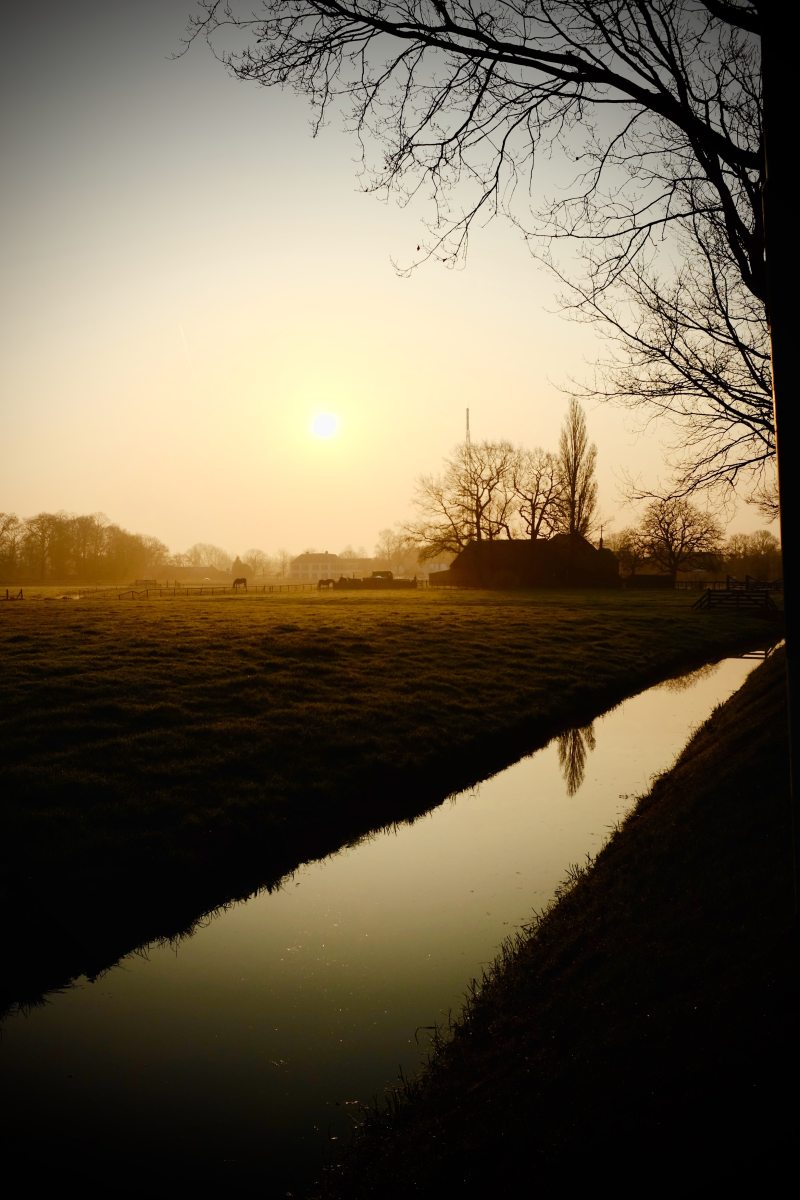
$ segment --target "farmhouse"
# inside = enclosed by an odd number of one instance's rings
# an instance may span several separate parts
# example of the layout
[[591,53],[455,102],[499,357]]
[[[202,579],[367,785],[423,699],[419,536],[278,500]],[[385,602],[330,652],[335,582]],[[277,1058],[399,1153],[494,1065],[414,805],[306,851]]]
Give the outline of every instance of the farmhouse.
[[594,548],[583,536],[563,534],[550,539],[478,541],[471,542],[454,560],[448,570],[437,573],[430,578],[430,586],[482,587],[499,589],[523,587],[620,587],[618,560],[611,550]]
[[367,577],[376,565],[376,560],[369,557],[356,557],[324,552],[306,552],[294,558],[289,565],[288,576],[292,581],[317,583],[321,580],[344,577]]
[[289,567],[289,577],[292,581],[318,583],[322,579],[338,576],[342,571],[341,559],[337,554],[325,552],[320,553],[308,552],[299,555],[293,559]]

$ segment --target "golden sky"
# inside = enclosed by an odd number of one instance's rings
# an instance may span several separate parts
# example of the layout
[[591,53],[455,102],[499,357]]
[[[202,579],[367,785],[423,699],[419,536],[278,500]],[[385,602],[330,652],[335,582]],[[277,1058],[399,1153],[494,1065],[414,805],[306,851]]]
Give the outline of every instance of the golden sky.
[[[334,124],[313,140],[303,100],[232,80],[201,44],[175,61],[192,0],[108,0],[72,5],[47,1],[24,8],[5,23],[2,56],[2,324],[0,509],[26,517],[41,511],[98,512],[132,532],[157,536],[175,553],[203,540],[237,554],[249,548],[340,551],[347,543],[371,553],[380,532],[409,517],[416,476],[440,471],[443,459],[464,436],[467,407],[472,437],[556,450],[571,378],[588,379],[603,347],[595,335],[558,315],[553,281],[531,259],[518,233],[500,220],[474,232],[465,271],[431,263],[403,279],[392,265],[412,261],[428,210],[385,203],[358,190],[356,142]],[[654,485],[664,476],[663,450],[653,430],[638,436],[630,417],[606,406],[585,405],[589,438],[597,444],[600,511],[608,532],[635,523],[637,511],[622,505],[620,481],[627,471]],[[727,532],[765,528],[760,514],[741,505]],[[333,437],[313,437],[311,423],[318,412],[335,413],[339,425]]]

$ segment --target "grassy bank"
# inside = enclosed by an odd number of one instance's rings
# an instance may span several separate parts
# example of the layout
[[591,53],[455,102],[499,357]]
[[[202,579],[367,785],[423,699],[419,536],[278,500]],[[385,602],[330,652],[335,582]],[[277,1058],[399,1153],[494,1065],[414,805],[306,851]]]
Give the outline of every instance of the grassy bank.
[[757,615],[695,613],[691,594],[415,592],[410,593],[192,598],[127,602],[108,597],[10,602],[0,610],[0,653],[3,665],[0,874],[9,980],[28,978],[28,997],[79,970],[93,974],[142,941],[179,932],[210,908],[273,882],[288,870],[388,822],[409,818],[539,746],[567,727],[583,724],[628,695],[682,670],[776,639],[781,630]]
[[795,1164],[797,957],[783,654],[780,650],[750,676],[739,693],[710,717],[669,772],[659,778],[593,863],[576,868],[555,904],[512,942],[479,984],[454,1028],[444,1033],[426,1071],[365,1117],[347,1157],[332,1169],[318,1196],[343,1199],[508,1195],[535,1188],[612,1187],[631,1195],[658,1195],[710,1186],[772,1194]]

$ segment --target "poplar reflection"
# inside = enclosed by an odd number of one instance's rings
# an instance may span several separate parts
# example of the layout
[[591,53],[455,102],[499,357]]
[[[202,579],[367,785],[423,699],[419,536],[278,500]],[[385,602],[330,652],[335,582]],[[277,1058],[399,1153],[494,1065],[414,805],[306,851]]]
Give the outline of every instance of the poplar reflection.
[[558,757],[568,796],[573,796],[581,786],[585,775],[586,760],[589,752],[594,750],[596,746],[593,723],[586,726],[569,730],[557,738]]

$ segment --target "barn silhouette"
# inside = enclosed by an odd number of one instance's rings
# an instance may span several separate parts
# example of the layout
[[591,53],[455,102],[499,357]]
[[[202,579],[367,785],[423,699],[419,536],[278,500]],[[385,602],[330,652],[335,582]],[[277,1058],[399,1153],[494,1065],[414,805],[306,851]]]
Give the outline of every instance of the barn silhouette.
[[520,539],[471,542],[452,562],[449,569],[431,575],[430,586],[481,587],[499,589],[534,587],[592,587],[617,588],[621,585],[617,556],[609,549],[595,547],[581,535],[560,534],[549,539],[525,540]]

